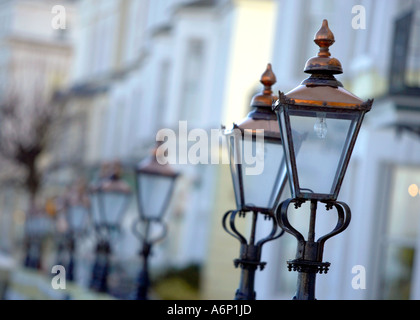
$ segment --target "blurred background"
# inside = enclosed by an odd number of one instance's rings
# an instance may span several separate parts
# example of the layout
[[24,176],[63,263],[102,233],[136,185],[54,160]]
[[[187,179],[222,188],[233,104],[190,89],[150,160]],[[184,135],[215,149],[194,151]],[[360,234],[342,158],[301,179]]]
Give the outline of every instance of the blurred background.
[[[345,88],[364,99],[375,98],[375,104],[364,123],[339,198],[351,206],[353,219],[349,229],[326,244],[324,259],[332,263],[330,274],[317,277],[317,299],[420,299],[420,148],[420,0],[410,0],[72,0],[0,0],[0,297],[4,299],[133,299],[141,266],[141,244],[133,229],[139,216],[135,196],[135,165],[150,155],[159,129],[170,128],[178,135],[179,121],[187,121],[189,131],[198,128],[208,131],[238,122],[249,113],[251,97],[261,91],[260,77],[270,62],[278,79],[273,91],[288,92],[308,77],[303,72],[306,61],[318,52],[312,38],[326,18],[337,42],[329,50],[343,64],[344,74],[338,77]],[[178,163],[173,167],[181,173],[164,219],[168,226],[167,236],[153,247],[150,259],[151,299],[233,299],[241,275],[232,262],[239,256],[239,243],[224,232],[221,223],[224,212],[236,208],[228,164],[184,164]],[[66,235],[70,227],[63,217],[69,194],[100,179],[105,164],[119,163],[120,178],[131,187],[133,195],[111,238],[111,255],[105,292],[92,289],[92,271],[95,265],[98,234],[92,219],[83,220],[82,228],[70,247]],[[265,270],[256,274],[257,299],[292,299],[298,274],[287,272],[286,261],[295,257],[296,241],[292,236],[287,235],[263,248],[263,260],[268,263]],[[74,261],[74,273],[65,290],[56,290],[51,286],[53,266],[68,263]],[[365,276],[365,285],[353,286],[355,275]],[[331,222],[327,216],[324,226],[328,228]],[[358,265],[364,273],[353,273]]]

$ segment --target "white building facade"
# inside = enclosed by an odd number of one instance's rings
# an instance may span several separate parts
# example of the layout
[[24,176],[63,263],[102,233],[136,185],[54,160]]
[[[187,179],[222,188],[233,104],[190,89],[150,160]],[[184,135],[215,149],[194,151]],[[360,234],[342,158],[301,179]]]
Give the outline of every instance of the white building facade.
[[[119,160],[124,166],[126,180],[133,182],[133,165],[148,155],[155,142],[158,131],[165,128],[173,130],[177,136],[179,148],[188,148],[195,140],[185,141],[179,131],[181,120],[189,134],[193,129],[202,129],[209,133],[211,129],[220,129],[221,125],[238,120],[247,114],[250,99],[267,64],[271,53],[275,11],[273,1],[234,1],[106,0],[80,0],[78,4],[78,31],[76,46],[76,59],[71,86],[66,94],[69,106],[76,110],[80,110],[84,125],[85,134],[78,138],[84,140],[82,168],[77,168],[92,178],[96,175],[101,164],[110,161]],[[178,152],[179,161],[174,166],[181,174],[174,197],[165,219],[169,225],[169,232],[165,240],[155,247],[151,262],[153,273],[166,269],[206,264],[210,245],[214,210],[218,203],[215,195],[218,191],[219,165],[184,163]],[[139,242],[131,232],[132,226],[138,215],[134,199],[123,222],[125,232],[115,245],[115,256],[122,261],[138,261]],[[228,198],[226,208],[233,204],[233,199]],[[232,191],[229,184],[222,189]]]

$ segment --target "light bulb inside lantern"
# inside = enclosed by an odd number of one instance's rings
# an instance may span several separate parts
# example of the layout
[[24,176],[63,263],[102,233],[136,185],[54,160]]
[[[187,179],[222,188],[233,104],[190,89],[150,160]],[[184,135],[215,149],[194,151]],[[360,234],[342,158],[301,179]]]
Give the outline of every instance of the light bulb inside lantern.
[[328,127],[326,122],[325,115],[323,114],[318,116],[317,120],[314,126],[314,130],[319,139],[325,139],[327,135],[328,131]]

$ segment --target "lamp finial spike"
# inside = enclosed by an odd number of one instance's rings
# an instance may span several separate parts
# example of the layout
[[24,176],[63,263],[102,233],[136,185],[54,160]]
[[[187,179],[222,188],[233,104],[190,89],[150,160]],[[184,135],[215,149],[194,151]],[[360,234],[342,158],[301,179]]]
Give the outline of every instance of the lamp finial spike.
[[320,53],[319,51],[318,56],[323,57],[327,57],[331,56],[330,52],[329,51],[329,47],[335,43],[335,39],[334,35],[330,29],[328,24],[328,20],[324,19],[321,27],[319,31],[316,33],[314,41],[320,48]]

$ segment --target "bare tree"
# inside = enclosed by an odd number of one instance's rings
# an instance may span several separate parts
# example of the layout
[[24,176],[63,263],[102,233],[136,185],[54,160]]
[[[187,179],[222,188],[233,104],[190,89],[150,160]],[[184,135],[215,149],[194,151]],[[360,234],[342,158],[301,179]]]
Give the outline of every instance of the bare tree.
[[37,81],[35,77],[31,77],[31,81],[22,82],[20,86],[16,86],[12,89],[9,89],[3,98],[0,108],[0,155],[8,161],[19,168],[23,169],[23,176],[19,179],[24,189],[28,192],[29,198],[29,207],[30,211],[35,208],[37,196],[41,188],[42,182],[42,174],[39,164],[39,160],[47,148],[48,135],[54,123],[59,117],[61,113],[61,106],[53,99],[51,94],[46,91],[45,84],[41,81]]

